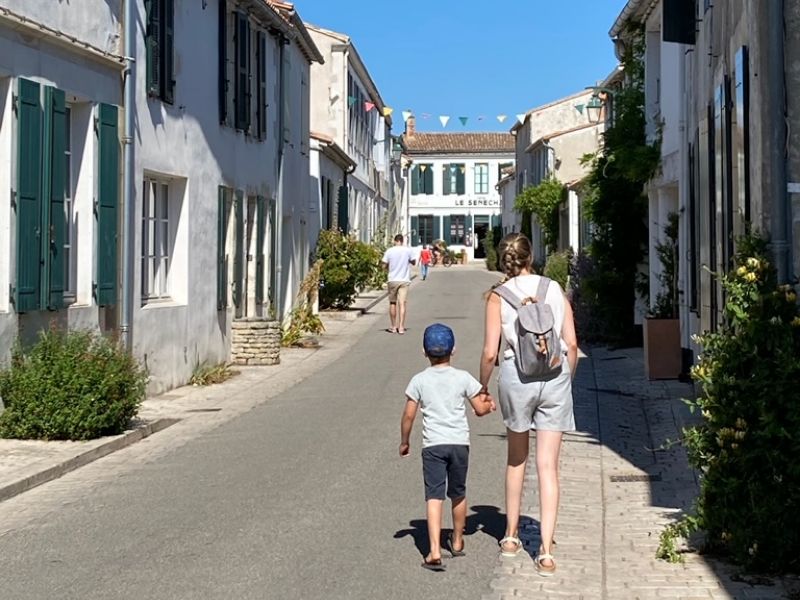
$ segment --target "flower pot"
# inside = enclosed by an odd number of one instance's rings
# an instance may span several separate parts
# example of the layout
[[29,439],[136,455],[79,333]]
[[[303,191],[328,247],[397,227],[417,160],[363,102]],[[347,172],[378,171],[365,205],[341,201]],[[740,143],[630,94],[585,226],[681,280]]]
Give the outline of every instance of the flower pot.
[[463,251],[461,255],[461,264],[464,265],[468,264],[468,255],[466,251]]
[[644,336],[644,355],[645,371],[647,378],[651,380],[664,379],[676,379],[680,376],[682,364],[681,357],[680,330],[680,319],[665,319],[647,318],[644,322],[643,332]]

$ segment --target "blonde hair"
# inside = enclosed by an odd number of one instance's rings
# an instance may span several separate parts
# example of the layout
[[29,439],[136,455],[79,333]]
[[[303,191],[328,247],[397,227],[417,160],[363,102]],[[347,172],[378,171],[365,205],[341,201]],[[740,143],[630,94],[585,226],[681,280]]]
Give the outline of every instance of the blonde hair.
[[500,266],[504,273],[507,280],[517,276],[524,270],[531,270],[533,258],[531,244],[530,240],[523,233],[513,233],[504,237],[501,241],[498,247],[499,261]]

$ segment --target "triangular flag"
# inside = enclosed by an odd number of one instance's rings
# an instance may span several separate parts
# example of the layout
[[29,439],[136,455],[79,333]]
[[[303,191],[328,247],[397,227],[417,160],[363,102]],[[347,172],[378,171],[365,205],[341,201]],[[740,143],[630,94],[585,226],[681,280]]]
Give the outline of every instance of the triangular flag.
[[428,166],[426,164],[422,164],[421,166],[420,164],[420,169],[423,173],[424,172],[427,170]]
[[383,110],[383,116],[387,117],[391,115],[394,111],[394,109],[389,107],[384,107]]
[[524,114],[518,114],[517,116],[517,120],[518,120],[520,124],[524,124],[524,123],[526,119],[527,115],[523,113]]
[[348,106],[352,106],[357,102],[357,98],[352,96],[348,96]]
[[365,102],[364,105],[366,111],[369,112],[373,109],[375,108],[375,104],[371,102]]
[[402,112],[402,115],[404,122],[407,122],[409,118],[411,118],[413,115],[414,114],[410,111],[407,110]]
[[453,164],[451,164],[450,167],[451,172],[454,173],[455,173],[456,169],[457,169],[457,165]]
[[466,169],[465,170],[465,166],[462,165],[460,168],[460,172],[463,174],[464,174]]
[[443,115],[439,117],[442,127],[446,127],[450,119],[450,117],[445,115]]
[[507,115],[503,114],[497,116],[497,119],[500,123],[504,123],[507,119]]
[[575,108],[582,116],[585,106],[584,104],[577,104],[576,106],[575,104]]
[[459,121],[461,122],[462,126],[466,126],[466,125],[468,121],[468,117],[467,117],[461,116],[463,117],[459,117]]
[[480,121],[486,120],[485,119],[486,117],[482,115],[480,116],[478,116],[477,120]]

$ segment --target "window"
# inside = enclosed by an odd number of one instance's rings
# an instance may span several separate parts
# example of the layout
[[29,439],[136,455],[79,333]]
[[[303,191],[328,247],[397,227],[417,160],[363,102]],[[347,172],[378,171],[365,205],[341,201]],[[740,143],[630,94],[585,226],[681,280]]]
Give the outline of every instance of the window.
[[750,180],[749,122],[749,71],[748,48],[744,46],[737,51],[735,60],[734,101],[735,105],[734,112],[735,126],[733,131],[735,150],[735,154],[737,213],[738,222],[735,229],[739,235],[744,235],[745,227],[751,219]]
[[169,298],[169,278],[171,239],[169,212],[169,184],[155,179],[144,179],[144,194],[142,232],[142,297],[143,301]]
[[412,195],[431,195],[434,193],[433,186],[433,164],[421,164],[419,165],[415,165],[412,170],[412,186],[411,191]]
[[147,85],[148,94],[170,104],[174,102],[174,0],[145,0],[145,5],[147,24],[145,36]]
[[452,215],[450,219],[449,244],[454,244],[463,245],[465,242],[465,215]]
[[465,195],[465,174],[466,168],[464,163],[458,164],[447,164],[443,165],[443,191],[444,195],[449,195],[453,194],[460,195]]
[[419,244],[427,245],[432,243],[434,240],[434,215],[420,215],[419,217],[418,232]]
[[489,194],[489,167],[488,163],[479,163],[475,165],[475,194]]
[[65,117],[65,153],[64,195],[65,230],[64,241],[64,298],[74,300],[75,294],[75,276],[74,261],[76,251],[74,235],[75,231],[74,222],[74,193],[72,171],[73,166],[72,159],[72,108],[67,105]]

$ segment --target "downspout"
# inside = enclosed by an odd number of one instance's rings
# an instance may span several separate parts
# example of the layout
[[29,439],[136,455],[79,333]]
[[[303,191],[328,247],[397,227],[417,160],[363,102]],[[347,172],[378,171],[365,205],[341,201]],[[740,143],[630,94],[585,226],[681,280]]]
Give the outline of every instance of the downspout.
[[130,352],[133,347],[133,270],[135,219],[135,180],[134,176],[135,162],[135,147],[134,143],[136,88],[136,0],[125,0],[123,23],[124,31],[124,51],[125,61],[123,101],[124,105],[123,144],[123,206],[124,212],[122,228],[122,282],[119,331],[122,344]]
[[283,319],[282,293],[283,277],[282,259],[283,229],[284,177],[285,135],[285,107],[287,87],[284,63],[284,49],[289,40],[280,32],[277,37],[279,48],[279,92],[278,129],[279,133],[278,156],[278,196],[276,204],[276,255],[275,259],[276,271],[275,302],[276,316],[279,320]]
[[771,91],[769,95],[769,113],[772,123],[769,134],[769,146],[775,154],[772,162],[774,166],[773,175],[771,182],[770,247],[773,253],[779,284],[784,284],[790,281],[789,251],[790,247],[787,237],[789,202],[787,186],[787,165],[788,161],[787,142],[785,66],[785,57],[784,38],[785,34],[784,11],[784,0],[776,0],[767,4],[769,12],[767,30],[774,33],[768,36],[768,80]]

